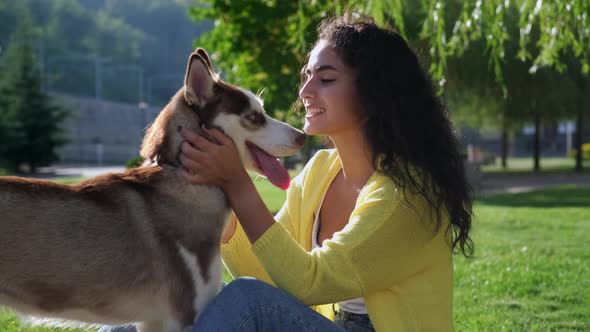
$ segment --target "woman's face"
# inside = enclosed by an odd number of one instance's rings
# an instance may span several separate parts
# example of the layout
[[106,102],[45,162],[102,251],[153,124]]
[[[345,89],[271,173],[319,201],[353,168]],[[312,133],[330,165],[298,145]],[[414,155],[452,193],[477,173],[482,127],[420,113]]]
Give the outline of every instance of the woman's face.
[[303,84],[299,92],[299,96],[304,104],[306,110],[304,130],[308,135],[319,135],[333,137],[360,130],[363,117],[362,107],[360,104],[355,82],[356,74],[353,69],[343,63],[339,55],[330,47],[326,41],[321,40],[311,52],[308,63],[303,69]]

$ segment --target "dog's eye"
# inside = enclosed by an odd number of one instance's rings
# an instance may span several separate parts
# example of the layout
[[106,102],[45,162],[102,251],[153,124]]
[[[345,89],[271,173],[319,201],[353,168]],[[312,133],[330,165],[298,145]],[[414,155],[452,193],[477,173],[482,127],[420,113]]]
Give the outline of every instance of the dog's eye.
[[251,112],[244,116],[243,119],[250,126],[254,128],[257,128],[263,126],[266,122],[265,115],[259,112]]
[[256,123],[261,121],[261,115],[257,113],[255,113],[248,115],[247,118],[250,121]]

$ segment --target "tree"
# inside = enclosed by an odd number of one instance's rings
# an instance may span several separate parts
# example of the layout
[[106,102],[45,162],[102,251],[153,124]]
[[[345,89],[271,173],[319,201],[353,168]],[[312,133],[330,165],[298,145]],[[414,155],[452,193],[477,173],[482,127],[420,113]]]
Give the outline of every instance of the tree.
[[[584,109],[582,97],[588,88],[588,76],[590,72],[590,50],[587,46],[590,41],[590,0],[570,1],[519,0],[515,1],[499,0],[436,1],[420,1],[421,6],[412,5],[419,12],[409,15],[406,9],[413,2],[399,0],[395,2],[381,1],[371,1],[363,8],[379,17],[389,17],[402,27],[407,20],[419,17],[422,22],[421,38],[429,45],[430,72],[442,89],[450,73],[449,62],[458,57],[475,42],[483,43],[485,49],[477,55],[489,64],[481,67],[485,71],[487,67],[494,75],[487,82],[477,81],[483,88],[479,90],[484,96],[501,91],[504,106],[500,120],[504,137],[506,137],[506,126],[511,122],[521,123],[527,119],[533,121],[538,129],[541,119],[555,120],[576,112],[577,133],[576,146],[580,152]],[[534,142],[534,169],[539,170],[539,132],[536,130]],[[578,171],[582,170],[581,157],[579,153],[575,164]],[[389,15],[376,15],[385,9],[389,11]],[[571,100],[577,100],[577,105],[572,105]],[[522,82],[524,86],[510,83]],[[489,82],[496,82],[491,88]],[[572,89],[572,83],[578,87]],[[457,11],[459,3],[461,10]]]
[[[517,57],[528,70],[528,74],[521,71],[517,77],[525,84],[524,88],[529,88],[528,83],[551,80],[551,89],[536,94],[529,91],[525,93],[531,98],[522,110],[532,116],[537,127],[541,115],[539,109],[530,109],[534,105],[547,105],[539,102],[536,96],[550,97],[545,93],[558,94],[562,101],[578,100],[577,105],[569,106],[565,113],[562,107],[555,107],[543,111],[543,116],[555,119],[571,113],[577,114],[577,132],[576,147],[580,152],[584,110],[583,97],[590,72],[590,49],[586,46],[590,41],[590,14],[590,0],[564,1],[521,0],[514,2],[503,0],[475,1],[475,0],[464,1],[462,13],[454,23],[451,41],[449,47],[455,51],[467,48],[472,40],[482,40],[486,46],[485,56],[493,69],[497,86],[503,89],[508,99],[508,94],[517,95],[513,88],[508,87],[504,73],[513,73],[505,69],[506,62],[513,62],[514,58],[508,56],[513,45],[518,41]],[[537,71],[544,66],[562,74],[561,75],[545,70],[541,75],[537,75]],[[535,169],[539,168],[538,155],[538,147],[535,147]],[[577,157],[576,170],[582,171],[581,157]],[[511,16],[505,13],[518,13],[518,21],[510,20]],[[575,83],[578,88],[571,89],[571,83]],[[535,142],[538,142],[538,131],[535,135]],[[555,81],[556,77],[560,82]]]
[[[466,119],[477,126],[490,127],[501,131],[501,156],[503,168],[507,166],[507,156],[508,138],[511,133],[528,123],[533,122],[536,128],[540,128],[541,123],[556,121],[566,116],[565,110],[572,108],[571,101],[573,97],[570,78],[550,68],[544,67],[534,74],[529,74],[529,69],[532,64],[530,60],[522,61],[518,56],[520,46],[517,38],[509,38],[504,43],[502,61],[496,66],[489,66],[490,60],[485,41],[477,37],[447,62],[445,94],[452,105],[454,119]],[[503,23],[506,35],[513,37],[518,34],[518,12],[514,7],[505,9],[506,13]],[[535,170],[539,170],[540,146],[540,131],[536,130],[532,144]],[[497,82],[500,77],[501,83]],[[465,104],[466,99],[469,103]]]
[[39,166],[46,165],[57,160],[56,148],[64,144],[66,140],[60,127],[60,123],[66,118],[67,112],[63,109],[52,104],[51,98],[41,91],[41,79],[32,48],[33,34],[27,8],[22,10],[22,15],[17,29],[5,54],[2,59],[2,78],[0,82],[0,135],[2,142],[0,149],[0,161],[13,171],[18,171],[21,164],[26,164],[31,172],[35,172]]

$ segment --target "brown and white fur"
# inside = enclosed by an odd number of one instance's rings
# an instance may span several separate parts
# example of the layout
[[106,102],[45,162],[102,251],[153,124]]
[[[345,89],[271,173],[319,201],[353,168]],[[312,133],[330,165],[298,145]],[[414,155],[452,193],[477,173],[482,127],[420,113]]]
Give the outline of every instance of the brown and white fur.
[[261,101],[251,92],[223,82],[213,73],[208,55],[204,50],[198,49],[190,55],[184,85],[162,111],[146,133],[141,150],[142,156],[155,163],[121,173],[100,176],[73,186],[60,185],[51,182],[13,177],[0,177],[0,304],[26,316],[61,319],[96,324],[123,324],[135,322],[140,332],[178,332],[189,326],[208,302],[220,290],[221,266],[219,245],[224,224],[229,214],[229,208],[221,190],[214,187],[190,185],[181,175],[177,159],[182,138],[178,130],[185,127],[199,132],[202,125],[221,128],[235,143],[246,168],[256,171],[260,169],[246,147],[246,142],[255,144],[272,156],[281,157],[295,153],[303,144],[306,135],[292,127],[269,117],[264,111]]

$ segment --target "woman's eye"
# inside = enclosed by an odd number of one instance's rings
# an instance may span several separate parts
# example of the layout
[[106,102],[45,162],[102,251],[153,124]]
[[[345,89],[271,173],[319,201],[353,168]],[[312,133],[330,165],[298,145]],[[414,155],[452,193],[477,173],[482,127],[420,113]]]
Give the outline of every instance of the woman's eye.
[[324,83],[330,83],[335,81],[335,79],[321,79],[321,82]]

